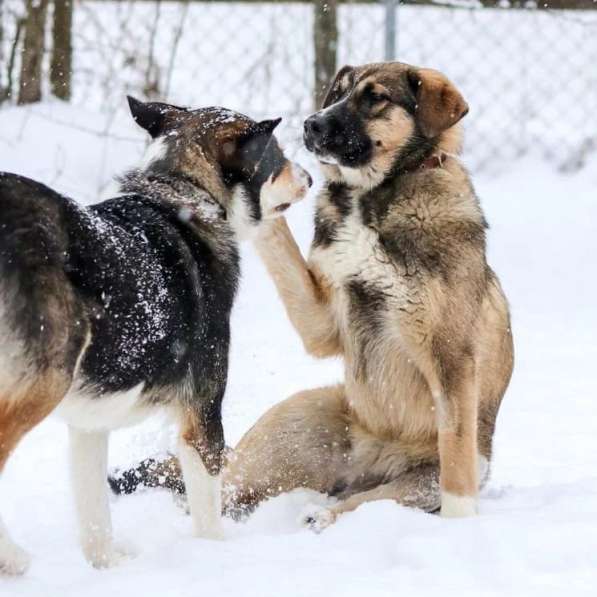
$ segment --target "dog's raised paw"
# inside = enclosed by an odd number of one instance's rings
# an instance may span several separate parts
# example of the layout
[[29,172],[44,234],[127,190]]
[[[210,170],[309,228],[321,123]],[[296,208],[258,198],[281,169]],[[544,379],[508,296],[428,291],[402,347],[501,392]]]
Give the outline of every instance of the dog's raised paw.
[[5,537],[0,537],[0,575],[14,576],[24,574],[30,566],[30,557],[27,552]]
[[322,507],[315,507],[307,510],[301,517],[302,525],[319,534],[325,529],[334,523],[336,519],[335,513],[330,509]]

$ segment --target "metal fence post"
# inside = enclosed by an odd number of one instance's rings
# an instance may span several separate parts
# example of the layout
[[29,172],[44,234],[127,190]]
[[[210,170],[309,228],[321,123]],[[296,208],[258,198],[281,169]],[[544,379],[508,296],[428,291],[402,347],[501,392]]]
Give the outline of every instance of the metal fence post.
[[387,61],[391,61],[396,59],[396,54],[397,50],[396,45],[396,41],[397,35],[396,26],[397,8],[398,0],[383,0],[385,7],[385,32],[384,59]]

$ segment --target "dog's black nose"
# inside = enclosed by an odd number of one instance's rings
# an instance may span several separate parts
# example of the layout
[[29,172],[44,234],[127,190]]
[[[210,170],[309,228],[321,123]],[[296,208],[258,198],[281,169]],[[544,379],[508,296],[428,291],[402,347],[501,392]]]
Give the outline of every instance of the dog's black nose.
[[323,117],[316,113],[307,118],[304,123],[304,130],[305,134],[309,136],[315,140],[319,139],[326,135],[327,130],[326,121]]

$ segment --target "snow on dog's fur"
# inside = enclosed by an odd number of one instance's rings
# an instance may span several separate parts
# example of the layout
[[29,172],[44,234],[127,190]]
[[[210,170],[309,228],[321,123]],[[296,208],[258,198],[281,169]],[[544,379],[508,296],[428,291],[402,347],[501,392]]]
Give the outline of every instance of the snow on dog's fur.
[[[220,409],[227,381],[230,313],[239,278],[238,237],[247,233],[235,227],[241,212],[243,228],[256,228],[262,220],[275,217],[305,194],[311,179],[300,167],[287,161],[272,134],[280,120],[257,121],[220,107],[192,110],[159,103],[144,103],[128,98],[133,117],[155,139],[141,169],[125,174],[120,181],[120,196],[85,209],[38,182],[13,174],[0,174],[0,334],[0,471],[21,437],[56,408],[70,427],[72,471],[82,548],[88,560],[96,567],[112,566],[129,553],[113,541],[106,483],[108,431],[134,422],[157,409],[165,409],[179,421],[181,459],[196,535],[220,537],[219,479],[224,443]],[[0,571],[11,575],[25,571],[29,556],[13,542],[0,519]]]

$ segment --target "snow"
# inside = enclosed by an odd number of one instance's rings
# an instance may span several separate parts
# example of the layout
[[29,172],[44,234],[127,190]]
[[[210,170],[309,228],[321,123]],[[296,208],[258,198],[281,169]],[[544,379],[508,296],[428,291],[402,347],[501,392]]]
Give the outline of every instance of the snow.
[[[474,177],[489,223],[489,256],[511,302],[516,350],[516,370],[499,417],[491,479],[480,500],[480,515],[474,519],[446,520],[385,502],[366,504],[317,536],[297,523],[304,510],[327,499],[304,490],[265,502],[245,524],[225,520],[226,541],[209,541],[192,538],[191,520],[166,492],[156,490],[112,500],[115,536],[133,545],[138,556],[114,569],[98,572],[87,565],[79,550],[68,477],[66,428],[56,417],[47,420],[26,437],[9,462],[0,483],[0,510],[15,539],[33,554],[33,566],[24,578],[0,580],[1,597],[143,595],[243,597],[340,595],[344,596],[427,595],[513,596],[594,595],[597,578],[597,306],[597,161],[575,175],[557,174],[532,156],[513,164],[500,178]],[[227,442],[233,446],[262,412],[295,391],[341,380],[339,361],[316,361],[306,356],[262,267],[249,244],[243,248],[243,284],[234,312],[230,381],[224,409]],[[55,102],[29,109],[0,110],[0,168],[30,175],[87,203],[109,192],[107,180],[142,158],[144,137],[131,120],[117,120],[120,136],[106,149],[101,132],[91,132],[96,115]],[[136,427],[112,434],[110,466],[125,466],[139,458],[174,446],[174,433],[159,416]],[[314,190],[304,202],[290,209],[289,219],[303,247],[309,246]],[[303,151],[297,157],[314,174],[314,164]],[[65,129],[59,122],[68,122],[80,128]]]

